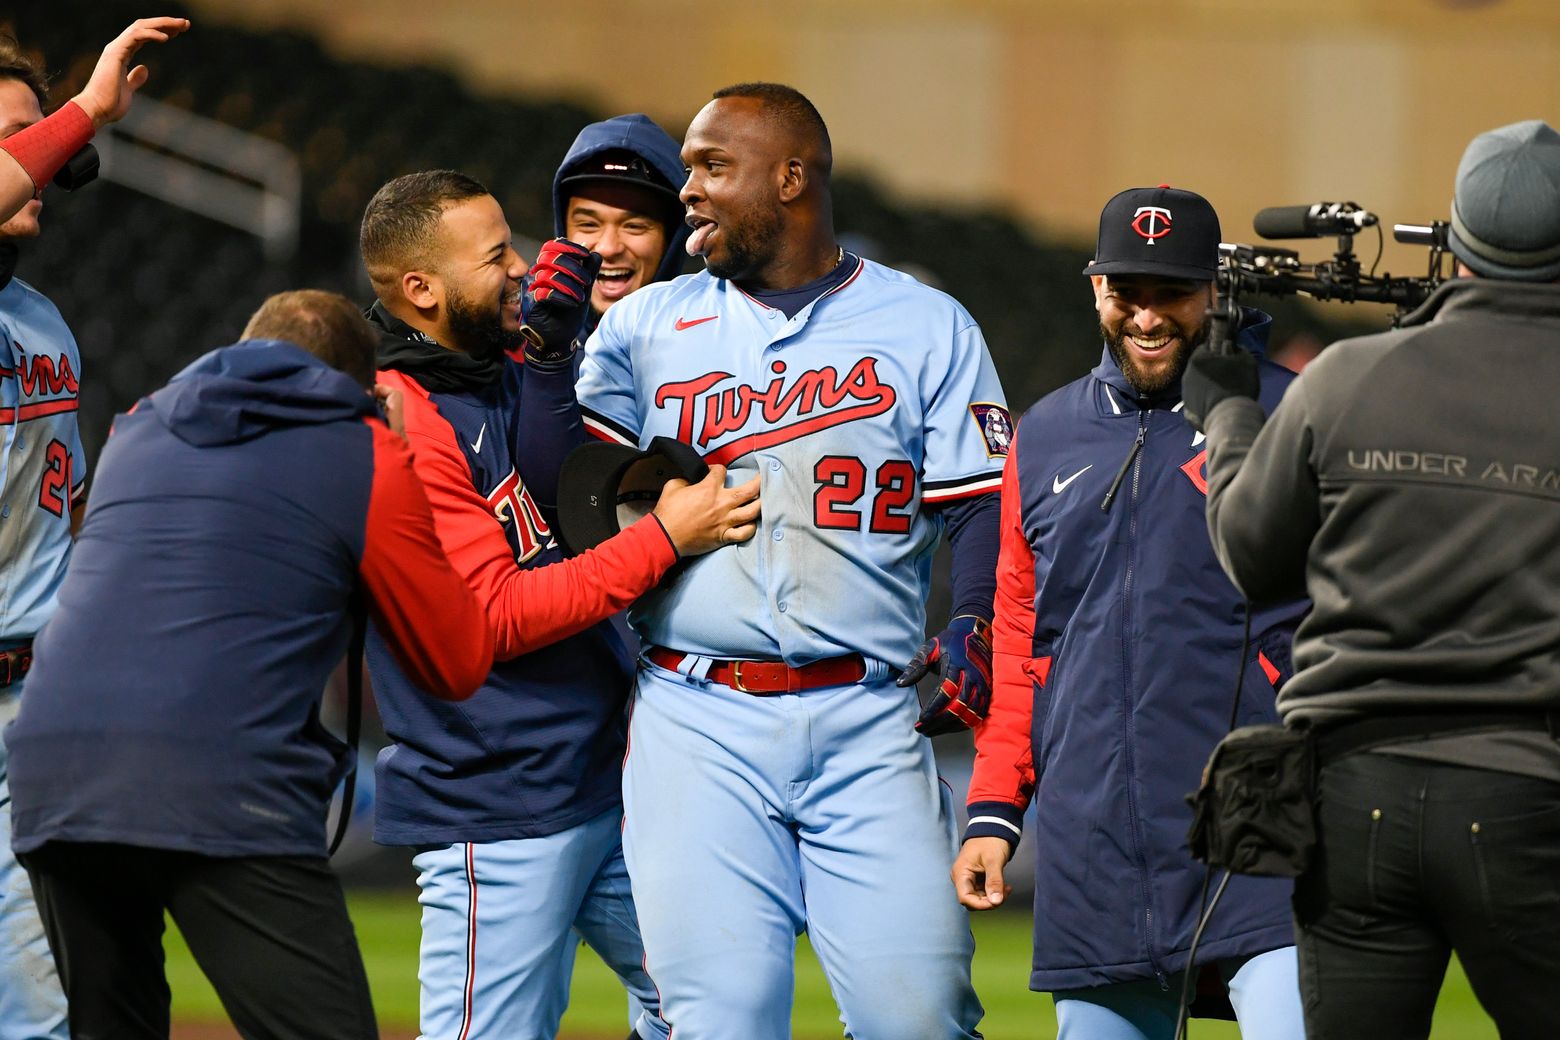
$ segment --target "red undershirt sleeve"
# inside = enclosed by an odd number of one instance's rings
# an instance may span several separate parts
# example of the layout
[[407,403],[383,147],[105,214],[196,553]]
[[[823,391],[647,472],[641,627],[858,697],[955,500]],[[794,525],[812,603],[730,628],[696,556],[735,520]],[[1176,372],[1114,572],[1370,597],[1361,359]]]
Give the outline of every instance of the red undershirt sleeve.
[[1031,662],[1034,624],[1034,556],[1022,526],[1022,505],[1017,466],[1018,455],[1016,438],[1004,470],[1001,502],[1000,546],[993,627],[993,699],[988,717],[975,731],[976,757],[968,798],[968,803],[1001,803],[1015,808],[1020,815],[1032,798],[1035,782],[1031,730],[1034,697],[1032,679],[1044,683],[1043,670]]
[[658,521],[648,516],[594,549],[576,557],[540,567],[522,568],[490,503],[473,487],[468,463],[454,439],[454,432],[426,399],[409,387],[406,392],[407,431],[413,447],[415,469],[426,487],[438,537],[452,565],[476,594],[494,631],[496,660],[507,660],[571,636],[625,609],[658,582],[677,560],[676,550]]
[[420,688],[441,699],[460,700],[473,694],[489,672],[493,657],[493,638],[476,598],[447,559],[435,535],[433,516],[405,443],[379,421],[365,420],[374,437],[374,470],[360,573],[368,593],[368,611],[407,675]]

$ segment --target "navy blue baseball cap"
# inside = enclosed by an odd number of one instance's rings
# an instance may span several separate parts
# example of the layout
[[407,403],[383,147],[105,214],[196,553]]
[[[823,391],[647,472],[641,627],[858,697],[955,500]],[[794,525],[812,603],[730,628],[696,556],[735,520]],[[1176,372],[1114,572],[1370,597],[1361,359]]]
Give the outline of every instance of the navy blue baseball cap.
[[557,186],[565,191],[565,197],[583,184],[604,182],[634,185],[648,190],[658,197],[679,207],[678,216],[681,220],[680,185],[672,185],[647,159],[627,148],[607,150],[590,154],[570,167]]
[[1083,270],[1085,275],[1143,274],[1211,282],[1217,274],[1221,233],[1218,217],[1208,200],[1195,193],[1162,185],[1151,188],[1130,188],[1112,197],[1102,210],[1094,262]]
[[610,442],[589,442],[571,451],[560,473],[558,487],[558,532],[568,550],[575,555],[600,544],[652,511],[666,482],[675,477],[697,484],[708,472],[708,465],[694,447],[669,437],[657,436],[646,449]]

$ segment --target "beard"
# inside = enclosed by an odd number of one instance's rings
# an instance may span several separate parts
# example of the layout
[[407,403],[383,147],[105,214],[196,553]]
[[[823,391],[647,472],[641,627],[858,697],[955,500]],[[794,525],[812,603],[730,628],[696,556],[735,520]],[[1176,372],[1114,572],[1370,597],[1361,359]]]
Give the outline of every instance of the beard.
[[725,256],[718,261],[706,256],[706,268],[714,277],[731,280],[740,280],[750,277],[772,259],[781,230],[781,218],[778,209],[763,210],[756,207],[742,215],[742,222],[729,225],[722,220],[720,224],[720,233],[724,239]]
[[518,330],[510,331],[503,328],[500,310],[501,301],[494,301],[485,307],[452,286],[448,289],[446,300],[448,326],[455,347],[480,361],[490,361],[522,348],[527,340]]
[[1166,324],[1171,328],[1178,343],[1163,365],[1151,370],[1140,364],[1125,341],[1125,318],[1112,329],[1102,324],[1100,330],[1111,355],[1131,386],[1140,396],[1147,397],[1162,393],[1179,383],[1192,351],[1207,339],[1208,325],[1206,319],[1189,333],[1181,324],[1166,319]]

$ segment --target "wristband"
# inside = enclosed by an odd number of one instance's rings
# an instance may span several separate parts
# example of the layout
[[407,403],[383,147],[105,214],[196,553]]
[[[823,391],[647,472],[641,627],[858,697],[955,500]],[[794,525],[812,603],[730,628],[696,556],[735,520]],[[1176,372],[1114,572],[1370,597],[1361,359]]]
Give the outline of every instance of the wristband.
[[41,190],[70,158],[90,141],[94,134],[93,121],[75,101],[68,101],[50,116],[0,141],[0,149],[11,155],[29,176],[36,192]]

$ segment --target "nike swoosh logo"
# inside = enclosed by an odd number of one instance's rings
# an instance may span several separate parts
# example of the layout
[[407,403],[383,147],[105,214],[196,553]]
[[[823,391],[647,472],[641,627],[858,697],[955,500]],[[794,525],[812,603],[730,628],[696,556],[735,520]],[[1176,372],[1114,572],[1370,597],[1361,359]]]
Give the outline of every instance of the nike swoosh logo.
[[1060,493],[1085,472],[1092,468],[1092,463],[1072,475],[1065,480],[1062,480],[1059,475],[1053,477],[1053,493]]
[[474,454],[480,454],[482,442],[485,436],[486,428],[486,423],[484,422],[475,441],[470,444]]
[[680,318],[676,320],[674,327],[676,331],[683,331],[689,328],[717,319],[719,315],[705,317],[689,320],[685,320]]

